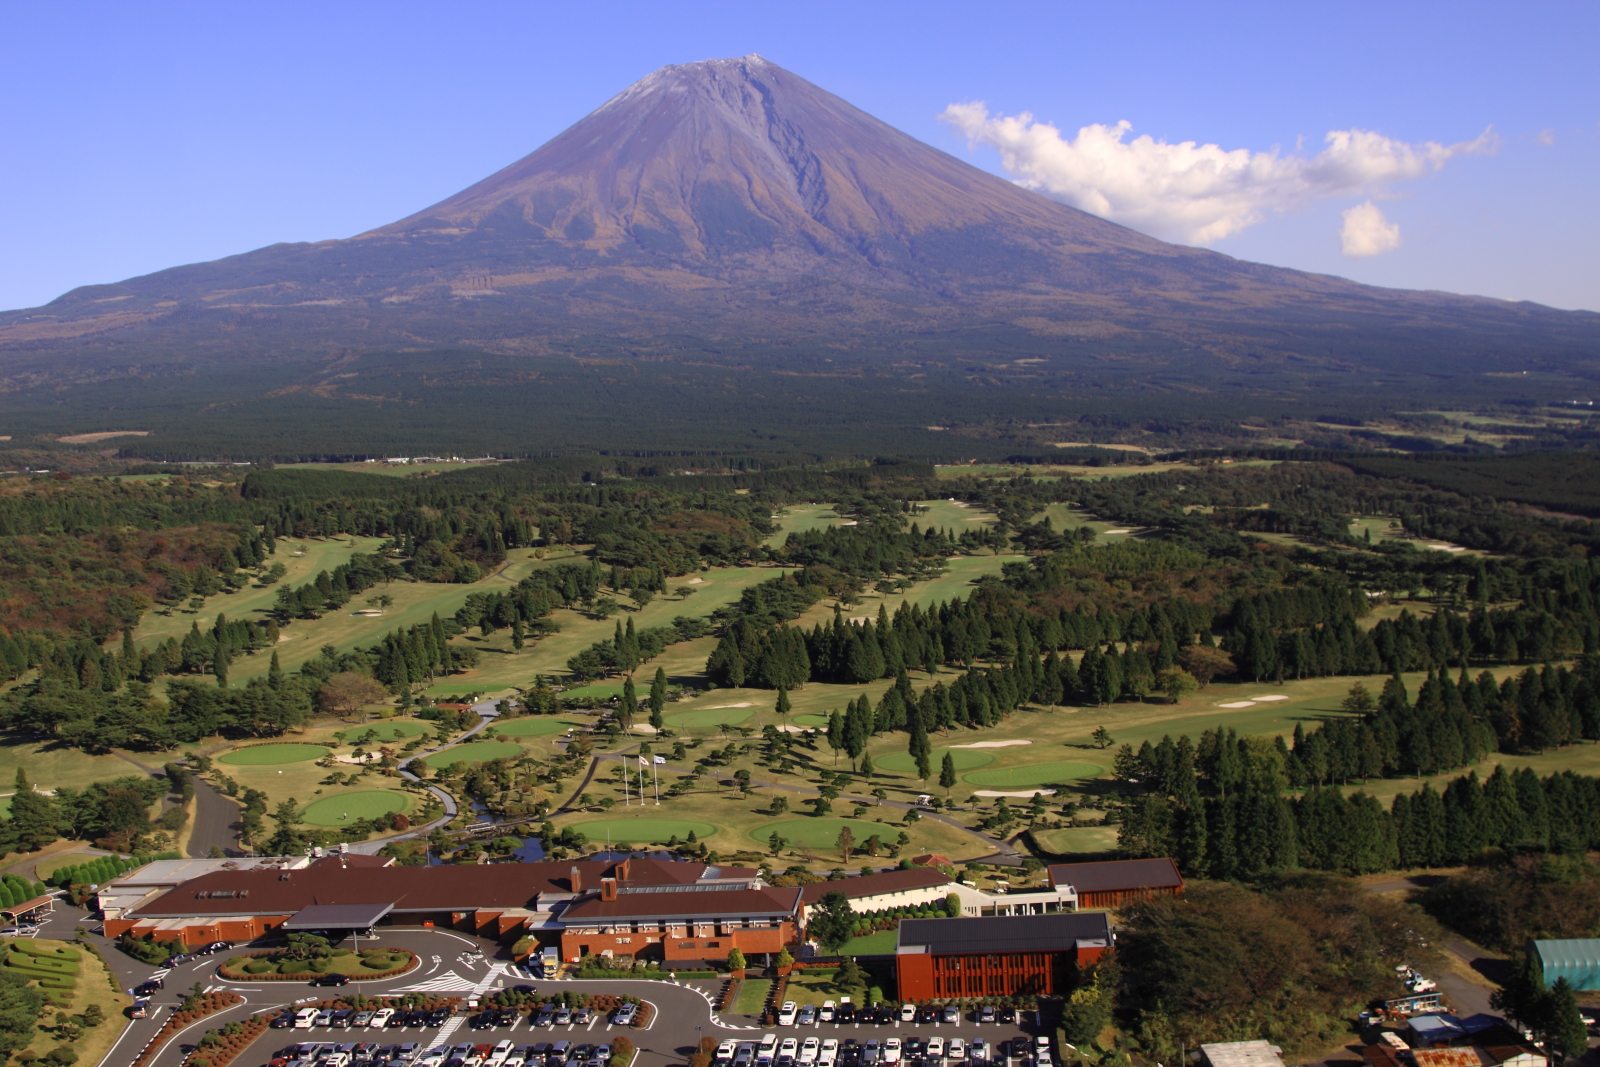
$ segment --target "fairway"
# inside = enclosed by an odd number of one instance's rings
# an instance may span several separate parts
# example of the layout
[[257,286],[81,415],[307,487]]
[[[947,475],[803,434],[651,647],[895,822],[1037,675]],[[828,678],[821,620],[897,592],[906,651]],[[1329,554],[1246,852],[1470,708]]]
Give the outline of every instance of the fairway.
[[1104,773],[1104,768],[1091,764],[1075,762],[1055,762],[975,772],[964,776],[964,780],[970,784],[985,787],[1008,788],[1023,788],[1094,777]]
[[411,800],[406,794],[387,790],[369,790],[347,793],[318,800],[306,808],[301,821],[314,825],[331,827],[345,825],[358,819],[369,819],[377,816],[408,810]]
[[[951,755],[957,771],[971,770],[988,765],[994,761],[995,755],[990,751],[967,749],[935,749],[930,758],[930,763],[936,775],[940,771],[945,754]],[[910,773],[916,770],[915,761],[909,752],[898,752],[873,761],[876,768]]]
[[[597,683],[588,685],[574,687],[563,690],[558,696],[562,699],[588,699],[605,700],[623,695],[624,683]],[[648,682],[644,688],[648,692]]]
[[812,714],[803,714],[790,717],[790,723],[799,726],[826,729],[829,721],[827,716]]
[[755,712],[754,706],[744,708],[707,708],[668,716],[666,720],[669,726],[674,728],[687,727],[713,727],[722,724],[737,725],[751,718]]
[[495,720],[490,727],[495,730],[497,736],[515,738],[544,736],[561,733],[575,727],[582,727],[583,723],[546,716],[513,719],[507,721]]
[[609,840],[614,843],[647,844],[663,844],[675,836],[682,842],[692,831],[698,839],[713,836],[718,829],[715,825],[703,822],[643,815],[639,819],[613,816],[586,822],[576,822],[569,824],[586,834],[591,843]]
[[266,744],[235,750],[217,758],[218,762],[241,766],[266,766],[302,762],[320,759],[330,754],[331,750],[323,745],[292,744]]
[[1088,854],[1115,851],[1118,841],[1118,832],[1115,826],[1087,826],[1050,830],[1036,830],[1033,835],[1041,847],[1057,854]]
[[513,759],[520,758],[524,752],[523,746],[510,742],[490,741],[488,742],[473,742],[453,747],[428,757],[421,762],[435,769],[447,767],[457,762],[479,763],[497,759]]
[[391,741],[420,736],[428,732],[429,724],[413,721],[378,723],[345,731],[346,740],[354,744],[369,734],[377,741]]
[[831,818],[803,818],[763,824],[748,831],[749,837],[765,847],[774,831],[787,840],[790,846],[803,846],[821,849],[833,849],[842,828],[849,826],[858,846],[874,835],[893,843],[901,827],[853,819]]

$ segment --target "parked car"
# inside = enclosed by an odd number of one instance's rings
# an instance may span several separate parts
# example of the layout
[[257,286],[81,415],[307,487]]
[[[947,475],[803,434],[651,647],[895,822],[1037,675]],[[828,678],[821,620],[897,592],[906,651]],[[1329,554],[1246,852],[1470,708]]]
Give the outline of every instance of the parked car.
[[804,1026],[809,1026],[815,1024],[817,1020],[817,1011],[816,1006],[810,1005],[805,1005],[800,1008],[797,1016],[797,1025]]
[[831,1000],[826,1000],[821,1007],[819,1015],[820,1021],[826,1023],[831,1022],[835,1022],[837,1017],[837,1006],[835,1001]]
[[797,1002],[791,1001],[786,1001],[781,1004],[777,1017],[777,1024],[781,1026],[792,1026],[796,1024],[798,1012]]
[[352,1020],[355,1014],[354,1009],[337,1009],[329,1025],[336,1028],[347,1029],[351,1026]]
[[949,1040],[946,1052],[946,1058],[952,1062],[959,1063],[966,1059],[966,1048],[963,1039],[959,1037],[954,1037]]
[[617,1009],[612,1018],[613,1025],[620,1026],[631,1026],[636,1018],[638,1008],[636,1004],[626,1003]]
[[570,1025],[573,1021],[573,1013],[571,1008],[563,1006],[558,1009],[555,1014],[553,1025],[560,1026],[565,1026]]
[[986,1063],[989,1058],[989,1050],[984,1038],[976,1038],[970,1043],[967,1059],[974,1064]]
[[1006,1024],[1016,1024],[1018,1021],[1018,1012],[1016,1008],[1011,1006],[1007,1006],[1000,1009],[998,1018],[1000,1022]]
[[828,1038],[823,1041],[818,1055],[817,1062],[818,1067],[833,1067],[837,1063],[839,1044],[838,1040],[834,1038]]
[[734,1067],[750,1067],[754,1060],[756,1049],[754,1043],[744,1042],[739,1045],[732,1061]]
[[373,1029],[383,1029],[396,1012],[394,1008],[385,1007],[371,1012],[366,1025]]
[[444,1025],[451,1014],[450,1008],[437,1008],[427,1014],[427,1026],[437,1028]]
[[315,1018],[315,1025],[318,1027],[326,1027],[330,1025],[334,1014],[334,1009],[325,1009],[318,1012]]
[[992,1024],[996,1022],[997,1018],[997,1010],[995,1006],[991,1005],[984,1005],[979,1008],[977,1022],[987,1024]]
[[900,1023],[911,1023],[915,1021],[917,1016],[917,1006],[913,1003],[907,1002],[901,1006],[899,1014]]
[[960,1012],[958,1007],[954,1005],[946,1005],[943,1010],[942,1021],[951,1024],[958,1023],[960,1019]]
[[884,1042],[882,1053],[884,1064],[893,1065],[900,1063],[902,1053],[902,1044],[900,1038],[889,1038]]
[[537,1014],[533,1019],[532,1025],[539,1027],[550,1026],[553,1022],[557,1013],[556,1007],[551,1004],[546,1004],[537,1010]]
[[854,1023],[856,1019],[857,1010],[855,1005],[847,1001],[843,1001],[839,1006],[836,1015],[837,1021],[841,1023]]
[[468,1021],[469,1028],[475,1030],[482,1030],[491,1028],[494,1024],[495,1013],[491,1010],[484,1010],[470,1017]]
[[738,1046],[734,1040],[724,1040],[718,1046],[714,1055],[714,1063],[719,1064],[731,1063],[733,1059]]
[[869,1040],[862,1046],[860,1064],[864,1067],[874,1067],[881,1062],[882,1051],[878,1041],[874,1040]]
[[927,1058],[931,1060],[938,1060],[943,1058],[945,1050],[945,1042],[943,1036],[934,1036],[928,1040],[924,1053]]
[[891,1006],[885,1005],[875,1005],[874,1016],[875,1022],[880,1025],[891,1024],[895,1022],[898,1013]]
[[587,1025],[593,1020],[593,1015],[590,1009],[586,1007],[581,1007],[574,1010],[572,1017],[572,1025]]

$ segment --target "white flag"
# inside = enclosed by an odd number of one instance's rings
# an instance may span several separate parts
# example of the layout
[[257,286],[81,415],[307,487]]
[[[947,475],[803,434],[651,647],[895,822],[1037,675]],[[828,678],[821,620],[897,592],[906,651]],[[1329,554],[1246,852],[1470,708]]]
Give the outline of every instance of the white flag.
[[654,763],[657,765],[665,765],[667,761],[665,757],[658,755],[654,756]]
[[641,766],[648,766],[649,762],[645,756],[641,755],[638,757],[638,761]]

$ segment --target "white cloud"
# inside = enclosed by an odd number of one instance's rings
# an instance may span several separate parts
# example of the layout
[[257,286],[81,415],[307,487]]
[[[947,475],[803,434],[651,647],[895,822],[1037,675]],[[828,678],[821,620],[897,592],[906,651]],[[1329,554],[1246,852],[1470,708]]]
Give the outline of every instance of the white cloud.
[[1554,130],[1546,127],[1537,134],[1535,139],[1540,145],[1547,146],[1554,145],[1556,138],[1556,134]]
[[1399,225],[1388,222],[1382,211],[1369,200],[1342,213],[1343,223],[1340,234],[1343,254],[1352,257],[1365,257],[1378,255],[1398,248],[1402,244]]
[[1325,136],[1326,148],[1315,156],[1224,149],[1215,144],[1169,143],[1143,135],[1128,141],[1131,123],[1085,125],[1069,140],[1052,124],[1036,122],[1030,113],[991,116],[983,103],[951,104],[939,117],[971,141],[997,149],[1003,167],[1019,184],[1101,216],[1169,240],[1208,245],[1263,220],[1271,213],[1295,210],[1318,198],[1383,195],[1392,183],[1427,176],[1457,156],[1494,152],[1499,140],[1490,128],[1474,140],[1447,146],[1433,141],[1411,144],[1359,129],[1332,131]]

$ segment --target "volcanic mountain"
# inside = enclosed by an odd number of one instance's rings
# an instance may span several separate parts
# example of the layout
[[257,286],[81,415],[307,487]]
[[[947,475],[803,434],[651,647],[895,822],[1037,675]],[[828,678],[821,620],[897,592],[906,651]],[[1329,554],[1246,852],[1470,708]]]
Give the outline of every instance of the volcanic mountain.
[[463,367],[461,352],[539,360],[593,356],[735,365],[849,359],[884,367],[918,362],[1038,363],[1175,381],[1260,367],[1335,374],[1595,370],[1600,316],[1485,299],[1375,288],[1164,243],[1022,189],[918,141],[759,56],[667,66],[636,83],[534,152],[443,202],[353,239],[281,245],[111,284],[79,287],[42,308],[0,314],[0,389],[14,392],[203,370],[240,376],[315,360],[311,378],[287,369],[238,388],[309,389],[324,397],[378,395],[326,374],[326,363],[376,351],[442,351],[434,372]]

